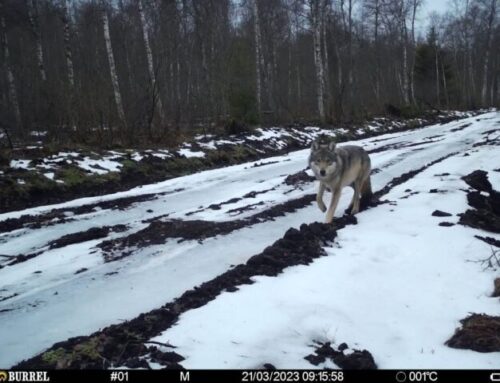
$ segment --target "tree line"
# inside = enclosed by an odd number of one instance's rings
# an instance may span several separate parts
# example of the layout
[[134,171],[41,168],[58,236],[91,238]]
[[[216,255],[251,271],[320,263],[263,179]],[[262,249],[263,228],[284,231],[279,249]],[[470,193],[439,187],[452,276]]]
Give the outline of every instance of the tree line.
[[23,139],[33,132],[45,132],[50,140],[131,144],[140,140],[158,142],[169,139],[176,132],[197,129],[208,131],[233,121],[249,124],[278,124],[300,122],[332,123],[355,120],[382,113],[410,114],[425,108],[456,108],[465,109],[500,105],[500,27],[497,21],[497,0],[450,0],[449,11],[443,15],[432,14],[425,30],[421,29],[423,0],[0,0],[1,75],[0,82],[0,129],[6,135]]

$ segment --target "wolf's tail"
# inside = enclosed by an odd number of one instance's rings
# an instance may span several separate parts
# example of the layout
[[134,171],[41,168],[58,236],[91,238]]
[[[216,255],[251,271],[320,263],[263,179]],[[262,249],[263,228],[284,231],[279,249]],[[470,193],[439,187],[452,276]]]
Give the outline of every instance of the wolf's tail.
[[360,210],[365,210],[369,205],[372,199],[373,194],[371,184],[370,176],[368,176],[361,189],[360,208]]

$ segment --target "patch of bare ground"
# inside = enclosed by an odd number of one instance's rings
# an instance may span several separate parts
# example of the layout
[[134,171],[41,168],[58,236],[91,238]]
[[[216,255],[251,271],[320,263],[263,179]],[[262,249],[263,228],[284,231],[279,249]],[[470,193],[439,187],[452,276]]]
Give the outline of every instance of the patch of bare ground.
[[354,350],[349,353],[343,352],[348,349],[348,345],[344,343],[340,344],[336,350],[332,347],[330,342],[322,344],[320,342],[314,353],[309,355],[304,358],[312,364],[316,366],[325,362],[328,358],[339,367],[342,369],[349,369],[353,370],[362,369],[377,369],[377,366],[371,353],[366,350]]
[[491,316],[483,314],[473,314],[468,317],[460,321],[463,327],[457,329],[454,334],[445,344],[453,348],[468,349],[480,352],[496,352],[500,351],[500,317],[496,316]]
[[475,209],[469,209],[460,215],[459,223],[463,225],[496,233],[500,233],[500,193],[494,190],[488,178],[487,172],[481,170],[477,170],[461,178],[472,188],[467,194],[467,198],[468,204]]
[[11,218],[0,222],[0,233],[4,233],[23,228],[38,229],[42,227],[69,222],[73,220],[72,216],[86,214],[99,210],[124,210],[136,203],[144,202],[156,199],[161,196],[181,191],[183,189],[177,189],[172,191],[160,193],[154,193],[135,196],[118,198],[111,200],[93,203],[71,208],[63,208],[50,210],[49,212],[37,215],[23,215],[18,218]]
[[153,245],[165,243],[168,238],[177,238],[181,241],[188,240],[197,240],[199,241],[219,235],[226,235],[234,231],[247,227],[268,221],[295,211],[311,204],[315,199],[315,195],[309,194],[302,197],[277,204],[263,211],[246,218],[228,221],[219,222],[200,220],[181,220],[153,221],[144,229],[125,237],[105,241],[97,246],[103,250],[104,257],[106,262],[114,261],[132,254],[135,249]]
[[[50,249],[60,248],[79,243],[81,243],[93,240],[105,238],[112,232],[122,232],[127,230],[127,225],[119,224],[114,226],[94,227],[84,231],[65,235],[55,240],[48,242],[46,246]],[[43,254],[43,250],[27,254],[21,254],[14,256],[9,256],[12,260],[5,265],[10,266],[24,262],[37,256]],[[0,268],[6,267],[3,264]]]

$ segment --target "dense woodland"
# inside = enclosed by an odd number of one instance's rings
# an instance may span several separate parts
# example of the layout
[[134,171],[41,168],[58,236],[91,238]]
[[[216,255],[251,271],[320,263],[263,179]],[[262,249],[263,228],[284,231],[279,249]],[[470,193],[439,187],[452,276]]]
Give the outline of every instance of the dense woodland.
[[500,105],[500,25],[497,14],[498,0],[451,0],[448,14],[431,16],[423,30],[422,0],[0,0],[1,69],[0,84],[0,131],[4,137],[21,142],[35,132],[46,132],[47,140],[130,145],[139,142],[166,142],[180,132],[199,130],[212,131],[233,121],[243,124],[285,124],[295,122],[333,123],[357,120],[387,112],[409,115],[425,108],[441,109],[454,108],[466,109]]

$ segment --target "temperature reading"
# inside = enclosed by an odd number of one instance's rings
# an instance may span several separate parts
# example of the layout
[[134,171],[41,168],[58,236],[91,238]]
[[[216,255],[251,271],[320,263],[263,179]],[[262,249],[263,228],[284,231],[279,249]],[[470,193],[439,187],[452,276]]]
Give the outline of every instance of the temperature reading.
[[411,371],[408,376],[410,382],[437,382],[438,378],[438,375],[436,371]]

